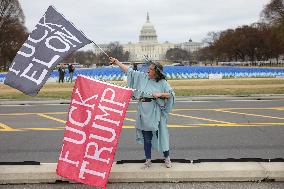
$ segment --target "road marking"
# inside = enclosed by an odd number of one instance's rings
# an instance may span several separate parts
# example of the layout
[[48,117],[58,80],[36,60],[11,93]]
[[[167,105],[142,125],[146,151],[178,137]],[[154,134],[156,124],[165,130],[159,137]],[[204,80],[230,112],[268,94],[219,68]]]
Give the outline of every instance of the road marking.
[[213,123],[215,124],[186,124],[189,125],[193,126],[206,127],[233,127],[231,126],[235,127],[252,126],[284,126],[284,123],[240,123],[228,124],[224,124],[216,123],[218,124]]
[[[65,121],[64,120],[53,117],[43,114],[36,114],[42,117],[46,117],[45,118],[60,122],[65,124],[67,122]],[[134,119],[129,118],[125,118],[125,120],[135,122],[137,121]]]
[[284,110],[284,107],[275,107],[271,108],[215,108],[203,109],[197,108],[199,109],[187,108],[175,109],[171,110],[174,112],[175,111],[209,111],[224,110]]
[[217,120],[216,120],[205,118],[193,116],[190,116],[179,114],[170,113],[170,115],[174,115],[175,116],[189,118],[201,120],[212,122],[222,123],[229,124],[236,124],[234,123],[228,122]]
[[135,121],[137,120],[129,118],[125,118],[125,120],[133,122],[137,122]]
[[259,117],[268,118],[277,119],[284,120],[284,118],[282,118],[271,116],[262,115],[256,114],[247,113],[237,112],[232,111],[220,110],[216,110],[214,111],[228,113],[234,114],[245,115]]
[[136,110],[128,110],[125,112],[130,113],[136,113],[138,111]]
[[60,122],[60,123],[64,123],[65,125],[66,121],[64,120],[53,117],[40,113],[38,114],[36,115],[38,115],[45,118]]
[[[194,124],[178,125],[174,124],[172,125],[168,125],[169,128],[189,128],[210,127],[235,127],[237,126],[241,127],[246,126],[284,126],[284,123],[276,123],[278,122],[270,123],[234,123],[217,120],[200,117],[184,115],[183,114],[169,113],[174,116],[189,118],[211,122],[216,122],[214,123],[206,123]],[[180,111],[212,111],[228,113],[244,115],[275,119],[284,120],[284,118],[256,114],[252,114],[240,112],[230,111],[233,110],[271,110],[284,111],[284,106],[279,107],[263,108],[226,108],[204,109],[193,109],[189,108],[173,109],[173,112]],[[19,116],[36,115],[65,124],[66,120],[59,119],[49,115],[63,115],[68,113],[66,112],[48,112],[40,113],[32,112],[28,113],[22,112],[24,113],[10,113],[0,114],[0,116]],[[0,131],[6,132],[21,131],[52,131],[63,130],[66,126],[61,127],[43,128],[24,128],[14,129],[0,122]],[[132,129],[136,127],[133,125],[125,125],[121,128],[126,129]],[[137,121],[131,118],[125,118],[126,121],[135,122]],[[138,112],[135,110],[130,110],[126,113],[133,113]]]
[[[18,130],[13,129],[11,130],[1,130],[0,128],[0,131],[5,131],[9,132],[18,131],[54,131],[63,130],[66,128],[64,127],[51,127],[49,128],[22,128]],[[168,125],[168,128],[196,128],[201,126],[196,126],[180,125]],[[121,127],[124,129],[135,129],[135,126],[133,125],[125,125]]]
[[27,130],[40,131],[55,131],[62,130],[64,129],[52,128],[25,128],[22,130]]
[[[168,125],[168,128],[194,128],[199,127],[201,126],[197,126],[183,125]],[[133,125],[125,125],[121,128],[126,129],[133,129],[136,127]]]
[[126,125],[121,127],[124,129],[134,129],[136,127],[134,126]]
[[[37,112],[31,112],[29,113],[4,113],[0,114],[0,116],[15,116],[30,115],[35,115],[40,114]],[[67,112],[43,112],[43,113],[39,113],[41,114],[58,115],[67,114]]]
[[[208,111],[225,110],[280,110],[280,111],[284,110],[284,107],[274,107],[270,108],[216,108],[202,109],[198,108],[200,109],[187,108],[175,109],[172,110],[173,112],[178,111],[205,111],[210,110]],[[13,116],[30,115],[44,114],[47,115],[61,115],[69,113],[67,112],[40,112],[42,113],[37,112],[23,113],[25,112],[21,113],[1,113],[0,116]],[[128,110],[127,113],[133,113],[137,112],[137,110]]]
[[[217,124],[213,123],[215,124],[197,124],[179,125],[168,125],[168,128],[180,129],[185,128],[192,128],[211,127],[259,127],[284,126],[284,123],[246,123],[224,124],[219,123]],[[34,131],[57,131],[64,130],[65,128],[63,125],[62,127],[58,127],[42,128],[23,128],[19,129],[3,130],[0,129],[0,133],[2,131],[6,132],[23,131],[21,132]],[[135,126],[133,125],[125,125],[121,127],[124,129],[135,129]]]
[[168,125],[168,128],[197,128],[201,126],[189,125]]
[[[14,129],[2,123],[0,123],[0,131],[8,131],[6,132],[11,131],[19,131],[21,130],[15,129]],[[2,128],[4,129],[1,129]]]

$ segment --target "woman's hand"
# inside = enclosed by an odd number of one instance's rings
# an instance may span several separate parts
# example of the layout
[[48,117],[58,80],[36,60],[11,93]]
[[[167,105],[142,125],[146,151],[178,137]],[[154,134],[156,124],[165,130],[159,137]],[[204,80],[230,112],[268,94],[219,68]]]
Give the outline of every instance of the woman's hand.
[[110,64],[115,64],[116,66],[119,61],[115,58],[111,57],[109,58],[110,60]]
[[118,66],[125,72],[127,72],[128,68],[129,67],[125,65],[115,58],[111,57],[108,59],[110,60],[110,64],[113,64]]
[[170,97],[170,93],[153,93],[153,95],[152,93],[153,97],[158,98],[169,98]]
[[161,93],[154,93],[152,94],[154,98],[160,98],[161,97]]

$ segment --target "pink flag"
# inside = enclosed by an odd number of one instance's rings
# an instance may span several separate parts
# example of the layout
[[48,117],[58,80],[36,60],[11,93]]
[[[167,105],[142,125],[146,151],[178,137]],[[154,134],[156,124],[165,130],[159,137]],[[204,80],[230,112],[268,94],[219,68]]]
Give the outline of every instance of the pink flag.
[[63,144],[57,166],[57,175],[76,181],[98,187],[106,188],[106,186],[112,165],[118,143],[118,141],[122,126],[133,90],[109,84],[82,76],[78,76],[74,87],[67,120],[64,135]]

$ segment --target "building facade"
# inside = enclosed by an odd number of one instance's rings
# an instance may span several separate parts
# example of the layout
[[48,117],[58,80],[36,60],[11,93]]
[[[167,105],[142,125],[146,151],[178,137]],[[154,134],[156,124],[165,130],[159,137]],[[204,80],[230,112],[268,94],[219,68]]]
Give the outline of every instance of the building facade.
[[[134,62],[140,62],[144,60],[146,56],[147,57],[152,60],[158,61],[165,60],[165,56],[167,51],[172,48],[180,48],[185,50],[189,52],[193,52],[198,50],[203,47],[204,47],[204,43],[194,42],[190,40],[187,42],[177,44],[168,42],[160,43],[158,41],[158,37],[154,26],[150,21],[149,14],[147,13],[146,21],[143,25],[140,31],[138,43],[133,43],[129,42],[128,44],[122,44],[124,52],[128,51],[129,53],[129,61]],[[107,51],[108,49],[108,44],[101,44],[99,45],[103,50]],[[97,54],[101,53],[99,49],[95,47],[95,53]]]

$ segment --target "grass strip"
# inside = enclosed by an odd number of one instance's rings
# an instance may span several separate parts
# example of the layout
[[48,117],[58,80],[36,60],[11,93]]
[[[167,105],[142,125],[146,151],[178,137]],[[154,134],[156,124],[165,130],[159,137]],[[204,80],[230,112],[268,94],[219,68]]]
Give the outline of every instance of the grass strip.
[[[187,96],[210,95],[241,95],[264,94],[284,94],[284,79],[274,78],[245,78],[243,79],[234,79],[212,80],[205,79],[183,80],[169,80],[170,85],[175,89],[176,95],[181,96]],[[24,94],[17,90],[3,84],[0,84],[0,99],[12,99],[33,100],[45,98],[56,99],[70,99],[71,97],[74,84],[66,83],[62,84],[56,83],[48,83],[44,85],[44,86],[36,97],[30,97]],[[115,84],[126,86],[126,81],[113,81],[110,83],[117,83]]]

